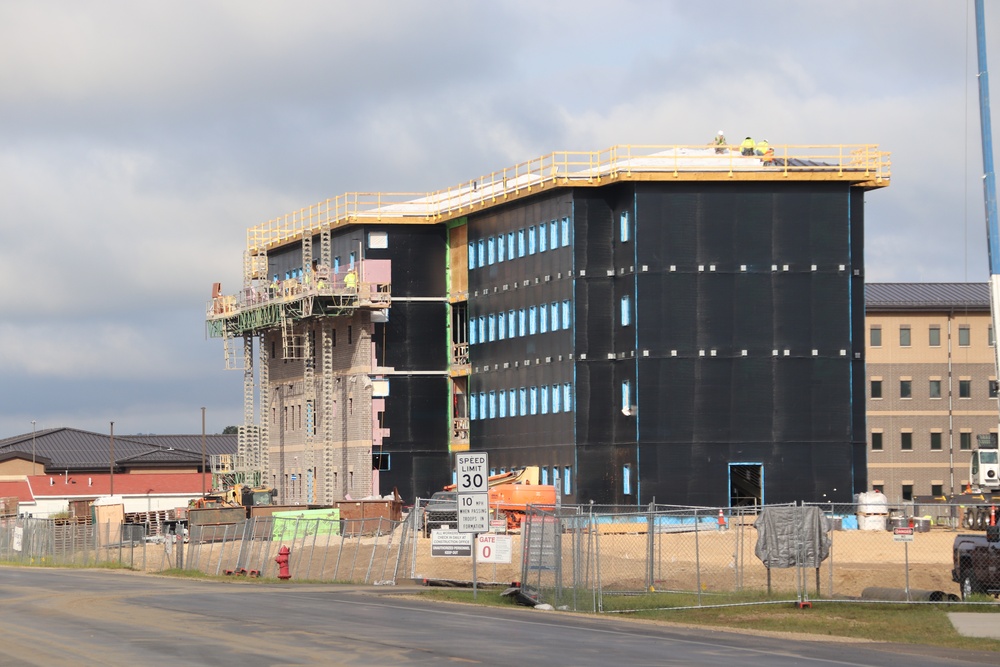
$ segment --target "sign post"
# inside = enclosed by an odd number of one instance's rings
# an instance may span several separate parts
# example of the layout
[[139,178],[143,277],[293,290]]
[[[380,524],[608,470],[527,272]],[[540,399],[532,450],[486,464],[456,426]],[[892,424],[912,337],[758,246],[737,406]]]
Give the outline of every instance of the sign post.
[[914,541],[914,528],[911,526],[907,527],[893,527],[893,540],[897,542],[904,542],[904,566],[906,575],[905,580],[907,601],[910,601],[909,573],[908,552],[909,543]]
[[[473,543],[479,533],[489,532],[489,510],[488,479],[489,473],[488,454],[484,452],[463,452],[456,454],[458,532],[463,533],[473,533]],[[474,600],[477,596],[476,549],[472,549],[472,571]]]

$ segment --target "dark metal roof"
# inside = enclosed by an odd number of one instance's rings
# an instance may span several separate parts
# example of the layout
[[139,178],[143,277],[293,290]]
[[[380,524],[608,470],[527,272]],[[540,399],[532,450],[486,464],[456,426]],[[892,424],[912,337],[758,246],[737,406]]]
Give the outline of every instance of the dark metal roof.
[[903,310],[963,310],[990,311],[989,283],[973,283],[867,283],[865,290],[865,299],[866,311]]
[[[110,464],[110,434],[102,434],[67,428],[38,430],[35,434],[28,433],[0,440],[0,456],[16,452],[29,456],[34,452],[37,460],[45,460],[48,469],[57,471],[68,470],[106,470]],[[201,465],[201,435],[137,436],[115,434],[114,455],[116,465],[126,467],[141,465]],[[205,435],[206,455],[236,453],[238,444],[236,435]]]

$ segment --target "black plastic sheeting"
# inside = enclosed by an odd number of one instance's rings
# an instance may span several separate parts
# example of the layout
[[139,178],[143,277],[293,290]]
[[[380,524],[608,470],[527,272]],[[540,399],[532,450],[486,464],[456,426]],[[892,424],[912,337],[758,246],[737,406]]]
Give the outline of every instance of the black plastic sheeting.
[[[629,504],[662,503],[725,505],[730,501],[730,463],[760,465],[763,470],[762,501],[774,503],[798,499],[846,501],[865,486],[864,457],[862,193],[840,184],[707,183],[703,184],[638,184],[631,200],[626,186],[577,193],[575,216],[577,274],[575,291],[578,501]],[[636,411],[628,415],[620,403],[624,381],[630,384]],[[633,321],[623,325],[620,311],[623,296],[634,304]],[[627,216],[630,239],[620,240],[623,214]]]
[[[469,218],[469,243],[542,224],[547,231],[553,220],[559,225],[560,247],[469,271],[469,299],[468,314],[470,319],[534,306],[539,307],[573,299],[573,247],[561,245],[561,220],[572,216],[572,192],[563,190],[533,199],[525,203],[501,207]],[[570,357],[573,348],[572,329],[560,330],[470,345],[470,365],[474,368],[469,383],[469,393],[485,393],[529,387],[549,387],[573,382],[574,363]],[[574,468],[573,414],[561,411],[557,414],[540,414],[526,417],[470,421],[471,440],[475,449],[490,451],[490,467],[497,469],[534,465],[563,468]]]
[[[388,235],[388,247],[384,249],[365,248],[364,254],[367,259],[388,259],[392,261],[392,305],[388,313],[388,322],[373,325],[376,365],[395,368],[396,373],[389,377],[390,390],[381,426],[389,429],[390,436],[383,439],[382,453],[389,453],[390,469],[380,471],[380,486],[383,494],[395,488],[403,498],[427,497],[451,481],[451,464],[448,446],[450,427],[448,420],[448,319],[445,272],[447,246],[444,226],[394,226],[363,227],[363,238],[367,239],[370,231],[385,231]],[[440,371],[441,375],[406,375],[407,370],[419,373]],[[442,299],[431,301],[407,301],[410,297]],[[356,230],[351,237],[361,235]]]

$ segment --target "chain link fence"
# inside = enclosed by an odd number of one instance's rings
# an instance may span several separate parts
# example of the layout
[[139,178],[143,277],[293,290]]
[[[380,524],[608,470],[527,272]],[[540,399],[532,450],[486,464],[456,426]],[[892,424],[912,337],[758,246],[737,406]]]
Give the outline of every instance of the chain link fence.
[[[484,562],[479,555],[474,579],[479,585],[519,586],[523,595],[534,602],[583,611],[610,612],[656,608],[668,594],[691,605],[710,605],[734,595],[771,601],[806,601],[813,597],[863,600],[872,592],[898,600],[922,600],[929,591],[946,600],[960,592],[952,577],[952,543],[971,513],[981,514],[983,509],[940,504],[899,506],[877,516],[859,514],[860,505],[812,504],[822,517],[823,554],[813,560],[798,556],[808,542],[795,526],[784,530],[778,542],[792,556],[783,563],[761,555],[761,516],[788,506],[733,508],[652,506],[646,507],[563,506],[557,509],[530,508],[520,528],[509,532],[504,514],[495,507],[492,527],[509,547],[506,561]],[[420,501],[402,520],[257,517],[231,524],[193,526],[177,535],[178,523],[166,523],[157,535],[148,535],[149,526],[24,517],[0,519],[0,561],[19,564],[91,567],[112,564],[149,572],[180,569],[218,575],[277,578],[276,557],[281,546],[288,546],[291,580],[391,585],[404,578],[440,585],[472,585],[474,538],[460,534],[450,505]],[[895,535],[892,528],[912,528],[911,535]]]
[[384,518],[332,519],[255,517],[239,523],[192,526],[188,531],[169,523],[160,535],[145,535],[145,526],[113,523],[94,524],[88,521],[60,520],[24,517],[0,520],[0,561],[26,565],[83,566],[117,565],[150,572],[178,569],[202,572],[206,574],[273,578],[278,576],[278,566],[274,559],[282,545],[289,548],[289,573],[294,580],[373,584],[394,584],[413,533],[404,521],[392,521]]
[[[952,579],[952,543],[971,508],[941,504],[897,506],[880,515],[865,515],[866,505],[825,503],[741,508],[677,507],[654,505],[640,509],[634,507],[564,506],[557,509],[531,508],[520,530],[512,534],[512,563],[477,567],[478,584],[508,585],[519,581],[522,595],[534,602],[581,611],[632,611],[655,608],[670,594],[671,604],[712,605],[724,598],[807,603],[812,598],[957,601],[960,587]],[[471,582],[471,567],[468,556],[435,557],[422,531],[413,541],[412,577],[430,582]],[[806,533],[797,523],[770,529],[777,542],[770,548],[787,552],[783,563],[761,543],[761,517],[769,512],[796,507],[804,514],[812,507],[821,521],[815,535]]]

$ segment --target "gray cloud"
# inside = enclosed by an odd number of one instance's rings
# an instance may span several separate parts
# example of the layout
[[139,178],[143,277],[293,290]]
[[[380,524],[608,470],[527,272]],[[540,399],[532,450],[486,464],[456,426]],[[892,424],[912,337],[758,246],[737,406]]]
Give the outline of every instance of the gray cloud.
[[[31,421],[101,430],[111,418],[125,431],[179,432],[200,429],[200,405],[209,407],[210,430],[241,420],[241,374],[223,371],[221,343],[204,339],[203,309],[216,280],[229,292],[239,286],[246,227],[348,191],[423,191],[440,189],[555,150],[599,150],[615,144],[702,144],[723,127],[731,139],[750,134],[777,144],[876,143],[893,153],[893,184],[867,198],[867,275],[870,280],[984,280],[986,273],[972,4],[929,0],[700,2],[638,0],[477,3],[454,1],[427,3],[296,1],[65,2],[0,4],[0,285],[0,400],[0,435],[27,431]],[[1000,12],[988,7],[990,52],[1000,54]]]

